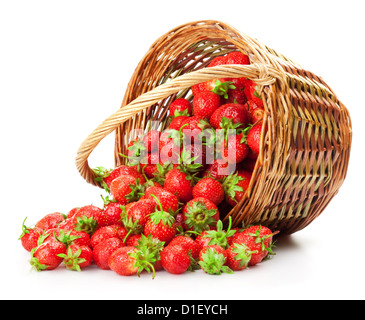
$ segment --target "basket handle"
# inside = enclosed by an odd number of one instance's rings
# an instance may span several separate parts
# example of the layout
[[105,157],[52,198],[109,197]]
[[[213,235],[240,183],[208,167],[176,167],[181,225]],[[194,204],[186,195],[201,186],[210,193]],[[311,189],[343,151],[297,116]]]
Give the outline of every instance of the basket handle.
[[80,174],[87,182],[97,186],[100,185],[94,180],[95,174],[88,164],[88,158],[100,141],[116,129],[120,125],[136,114],[163,99],[186,88],[190,87],[198,83],[207,81],[213,79],[228,77],[233,78],[245,77],[251,79],[260,86],[269,85],[274,83],[278,80],[283,80],[283,72],[268,65],[254,63],[247,65],[224,65],[200,69],[177,77],[141,95],[127,105],[123,106],[117,111],[102,122],[84,141],[79,147],[76,158],[76,166]]

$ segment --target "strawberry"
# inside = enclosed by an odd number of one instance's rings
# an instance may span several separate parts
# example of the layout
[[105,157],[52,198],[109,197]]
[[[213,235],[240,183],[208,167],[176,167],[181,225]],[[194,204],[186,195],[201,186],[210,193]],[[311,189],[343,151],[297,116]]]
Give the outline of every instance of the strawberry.
[[140,181],[133,176],[129,175],[125,175],[117,178],[113,180],[110,186],[110,191],[114,199],[122,205],[124,205],[130,202],[137,201],[140,197],[139,193],[142,188]]
[[113,252],[119,248],[124,247],[125,247],[125,245],[121,239],[117,237],[112,237],[114,238],[109,238],[96,245],[93,249],[93,259],[97,266],[102,269],[106,270],[110,269],[108,264],[108,260],[110,256]]
[[256,251],[250,251],[250,249],[244,244],[240,244],[234,243],[227,249],[226,250],[227,257],[227,261],[226,263],[228,267],[234,271],[238,271],[248,267],[249,261],[250,263],[252,253],[256,253]]
[[235,164],[228,163],[227,161],[221,158],[218,158],[214,160],[214,162],[207,167],[203,174],[203,177],[210,177],[216,180],[221,180],[227,176],[233,173],[234,173],[236,166]]
[[245,65],[250,64],[250,62],[249,57],[241,52],[235,51],[227,54],[225,60],[226,64],[238,64]]
[[196,242],[199,248],[199,253],[204,247],[208,246],[211,239],[212,238],[207,237],[207,234],[208,230],[203,230],[202,232],[197,235],[195,239],[195,244]]
[[134,234],[130,236],[126,242],[125,241],[126,246],[136,246],[138,245],[138,241],[141,239],[142,235],[143,234]]
[[208,121],[203,117],[194,115],[194,116],[188,118],[183,121],[181,128],[182,132],[184,136],[185,145],[193,144],[201,140],[200,136],[202,132],[206,129],[210,128],[210,125]]
[[262,124],[260,123],[255,125],[249,130],[246,141],[248,146],[253,152],[258,153],[259,153],[260,149],[260,145],[262,128]]
[[57,225],[67,218],[67,216],[61,213],[57,212],[53,213],[51,213],[46,215],[42,218],[35,224],[35,228],[36,228],[40,229],[44,231],[49,229],[57,227]]
[[189,116],[187,116],[181,115],[183,116],[178,116],[173,118],[170,123],[168,127],[168,129],[180,130],[185,120],[189,118]]
[[245,128],[248,124],[250,120],[249,114],[247,110],[243,104],[235,103],[227,103],[222,105],[217,109],[215,110],[210,119],[210,124],[213,128],[218,129],[222,128],[223,129],[228,129],[233,128],[232,124],[241,124],[234,128]]
[[206,246],[209,245],[218,245],[226,250],[229,246],[228,239],[234,235],[236,231],[231,229],[231,216],[229,220],[229,225],[227,229],[228,230],[224,230],[222,221],[220,219],[216,224],[216,230],[206,230],[203,235],[199,235],[202,237],[200,238],[206,238],[210,240],[206,242],[202,240],[200,240],[200,245],[201,249]]
[[172,162],[174,164],[178,163],[178,159],[181,151],[182,135],[178,130],[170,129],[166,129],[162,134],[160,140],[160,149],[159,147],[160,154],[160,158],[162,163]]
[[[94,232],[90,239],[90,245],[93,249],[94,248],[100,243],[110,238],[119,238],[119,234],[118,229],[120,228],[124,228],[119,225],[108,225],[110,226],[105,226],[98,229]],[[122,241],[125,239],[121,239]]]
[[122,212],[121,205],[120,203],[113,201],[105,200],[104,198],[104,206],[103,210],[105,219],[104,220],[101,225],[99,221],[99,227],[107,226],[108,225],[121,224],[121,220],[120,222]]
[[121,247],[113,251],[108,260],[108,268],[120,275],[128,276],[133,275],[137,273],[139,268],[136,265],[136,259],[131,255],[136,253],[139,250],[135,247],[131,246],[124,246],[126,247]]
[[103,210],[96,206],[92,205],[88,205],[81,207],[73,217],[71,222],[75,225],[74,229],[78,231],[82,231],[86,232],[90,235],[95,231],[99,223],[102,224],[104,223],[105,219]]
[[151,235],[152,237],[164,242],[167,244],[173,239],[176,234],[177,230],[175,219],[169,212],[164,211],[163,207],[160,201],[156,196],[152,194],[159,206],[160,210],[157,210],[151,214],[149,220],[145,223],[144,234],[146,236]]
[[190,257],[188,251],[181,246],[177,245],[168,245],[162,250],[161,255],[161,261],[163,269],[172,274],[181,274],[187,271],[190,267],[192,262]]
[[202,197],[196,197],[187,203],[183,210],[183,226],[185,230],[191,230],[200,233],[204,230],[208,230],[212,227],[215,227],[219,218],[219,211],[217,207],[213,202],[206,198]]
[[62,259],[59,255],[66,252],[66,245],[56,240],[44,242],[38,246],[32,249],[31,254],[30,265],[38,271],[49,270],[54,270],[62,263]]
[[168,246],[180,246],[189,253],[189,251],[193,259],[198,259],[200,250],[200,248],[199,244],[195,242],[195,240],[188,236],[184,235],[178,235],[171,240]]
[[163,163],[160,159],[160,155],[159,151],[155,151],[147,154],[141,160],[141,169],[148,179],[150,179],[154,178],[155,174],[158,170],[158,164],[163,165]]
[[[179,201],[176,195],[175,195],[168,191],[160,187],[154,186],[150,186],[152,187],[148,187],[145,191],[144,199],[149,199],[155,201],[155,205],[159,205],[160,202],[163,208],[163,211],[168,212],[174,213],[178,210],[179,206]],[[155,197],[157,196],[158,200],[157,202]]]
[[248,80],[244,89],[244,92],[246,96],[248,101],[252,101],[254,103],[259,107],[263,107],[264,106],[263,103],[262,98],[258,92],[256,83],[251,80]]
[[151,130],[147,132],[143,139],[143,142],[147,152],[149,153],[151,152],[158,151],[159,149],[159,141],[161,136],[161,132],[157,130]]
[[67,218],[71,218],[75,215],[79,208],[80,207],[74,207],[76,208],[72,208],[67,214]]
[[191,104],[188,99],[182,98],[178,98],[172,102],[169,108],[169,116],[173,117],[186,116],[191,116],[192,114],[192,108]]
[[194,116],[209,119],[210,117],[214,112],[220,105],[220,96],[217,94],[213,92],[209,91],[203,91],[205,92],[201,92],[194,96],[193,103],[193,112]]
[[128,233],[137,234],[143,232],[144,227],[150,216],[155,210],[156,204],[155,200],[149,199],[140,199],[140,200],[132,204],[128,209],[123,212],[121,217],[123,225],[127,229]]
[[243,161],[247,156],[249,151],[249,148],[246,143],[244,143],[246,138],[243,132],[238,134],[232,134],[228,136],[228,138],[222,141],[220,147],[220,151],[223,158],[225,160],[229,163],[239,163]]
[[126,165],[122,165],[112,170],[108,170],[103,167],[98,167],[94,169],[93,170],[96,175],[95,180],[96,181],[100,182],[104,189],[108,192],[110,191],[109,189],[112,181],[117,178],[121,176],[128,175],[132,176],[139,180],[140,183],[142,184],[146,182],[144,176],[135,169],[133,167]]
[[25,226],[25,222],[27,218],[25,218],[22,225],[22,232],[18,239],[19,240],[21,240],[21,243],[23,247],[26,251],[31,252],[31,250],[37,246],[38,240],[40,236],[43,232],[43,230],[37,227],[31,228]]
[[[214,79],[199,83],[192,86],[191,88],[193,96],[195,97],[201,93],[206,92],[221,91],[225,91],[225,93],[228,89],[228,87],[231,83],[227,84],[227,80],[226,78],[223,78],[219,79]],[[194,112],[194,101],[193,103],[193,114]]]
[[216,180],[212,178],[202,178],[193,188],[193,189],[192,193],[194,198],[202,197],[207,198],[207,199],[212,201],[215,205],[219,205],[224,199],[224,191],[222,186],[221,183]]
[[93,257],[92,256],[92,250],[87,246],[81,246],[73,244],[68,247],[66,253],[62,253],[58,255],[59,257],[63,258],[63,262],[67,269],[76,271],[80,271],[85,268],[91,265]]
[[161,268],[157,265],[160,258],[160,253],[163,248],[163,243],[156,239],[154,239],[150,236],[146,238],[143,234],[139,241],[137,246],[128,246],[122,247],[114,251],[110,256],[108,260],[108,264],[109,268],[115,272],[120,275],[128,276],[136,274],[139,276],[142,271],[145,270],[149,273],[152,269],[154,279],[155,275],[155,270]]
[[164,189],[176,195],[179,201],[184,202],[188,202],[193,198],[192,193],[192,177],[188,174],[184,172],[179,169],[175,168],[168,172],[164,184]]
[[248,101],[246,104],[248,108],[248,110],[250,117],[251,120],[250,120],[252,124],[256,124],[260,123],[263,119],[265,111],[263,107],[259,107],[254,103],[252,101]]
[[226,64],[226,56],[219,56],[214,58],[213,58],[209,64],[208,67],[212,67],[220,65],[222,65]]
[[227,93],[227,94],[222,101],[226,104],[229,103],[235,103],[243,105],[247,102],[247,98],[243,90],[244,89],[237,88],[234,84],[231,86],[235,86],[235,89],[229,89]]
[[241,232],[235,234],[232,239],[232,245],[237,244],[243,244],[247,246],[252,253],[248,266],[252,266],[257,264],[261,262],[269,253],[273,255],[272,246],[272,242],[273,236],[278,232],[273,232],[268,228],[264,226],[258,225],[253,226],[249,227]]
[[252,174],[249,171],[241,169],[234,174],[227,176],[223,181],[222,185],[225,191],[227,203],[231,206],[235,206],[241,200],[245,193],[249,185]]
[[199,264],[204,271],[209,274],[215,274],[219,275],[223,273],[234,273],[229,267],[225,265],[227,260],[227,255],[225,249],[218,245],[208,245],[201,250],[199,254]]

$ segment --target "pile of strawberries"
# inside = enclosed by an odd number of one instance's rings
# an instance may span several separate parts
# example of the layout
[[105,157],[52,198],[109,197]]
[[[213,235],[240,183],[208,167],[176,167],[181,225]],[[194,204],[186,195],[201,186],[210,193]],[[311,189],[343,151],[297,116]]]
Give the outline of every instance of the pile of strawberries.
[[[231,273],[259,263],[272,253],[273,238],[276,233],[264,226],[258,225],[231,228],[231,218],[225,230],[222,221],[225,214],[240,201],[249,185],[259,152],[264,110],[262,101],[253,81],[245,78],[226,78],[213,80],[195,85],[191,88],[193,96],[192,103],[184,98],[177,98],[170,104],[168,130],[161,131],[153,129],[132,140],[128,147],[128,163],[110,170],[100,167],[94,169],[95,178],[106,191],[103,208],[91,205],[74,208],[66,215],[57,212],[46,215],[30,229],[23,224],[23,232],[20,238],[23,246],[31,255],[30,264],[38,270],[53,270],[63,263],[68,269],[80,271],[94,263],[101,269],[112,270],[121,275],[138,275],[143,271],[152,272],[154,277],[156,271],[163,269],[172,274],[180,274],[190,270],[202,269],[209,274]],[[208,67],[227,64],[249,64],[249,57],[239,52],[232,52],[226,55],[214,58]]]

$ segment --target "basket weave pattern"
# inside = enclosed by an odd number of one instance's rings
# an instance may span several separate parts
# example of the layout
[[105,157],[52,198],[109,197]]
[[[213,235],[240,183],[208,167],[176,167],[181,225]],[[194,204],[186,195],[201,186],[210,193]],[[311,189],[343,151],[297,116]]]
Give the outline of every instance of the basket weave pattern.
[[[266,129],[261,140],[261,150],[252,177],[250,185],[244,197],[224,218],[225,223],[230,215],[234,226],[253,223],[260,223],[283,233],[293,233],[305,227],[319,215],[337,193],[346,176],[350,153],[352,133],[350,116],[346,108],[322,79],[280,54],[222,22],[209,20],[190,23],[177,27],[156,40],[138,65],[130,80],[120,109],[105,120],[94,130],[80,146],[76,159],[76,165],[82,177],[89,183],[99,185],[94,179],[94,173],[88,165],[88,158],[100,141],[115,130],[115,166],[125,164],[125,158],[119,154],[126,154],[128,142],[135,137],[128,135],[134,129],[150,129],[151,121],[160,121],[163,130],[167,123],[167,113],[169,106],[174,99],[181,97],[191,99],[190,86],[212,79],[228,77],[245,77],[258,83],[265,110],[263,125]],[[227,65],[205,68],[213,58],[238,50],[249,56],[251,65]]]

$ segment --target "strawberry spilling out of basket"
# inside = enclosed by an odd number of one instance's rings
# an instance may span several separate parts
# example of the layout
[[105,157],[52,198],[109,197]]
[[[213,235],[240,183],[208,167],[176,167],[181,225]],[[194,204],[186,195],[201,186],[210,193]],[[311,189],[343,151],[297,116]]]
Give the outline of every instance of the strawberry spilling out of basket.
[[[277,234],[261,224],[232,228],[232,219],[228,216],[228,226],[224,229],[222,221],[231,208],[240,202],[249,186],[260,150],[264,107],[255,83],[247,78],[226,78],[211,80],[194,85],[191,90],[194,99],[177,98],[169,105],[167,130],[161,131],[154,128],[135,138],[128,145],[127,163],[110,170],[100,167],[94,169],[95,179],[107,191],[102,209],[92,204],[71,209],[67,216],[58,212],[46,215],[30,229],[23,224],[23,232],[20,238],[23,246],[31,254],[30,263],[37,270],[52,270],[63,264],[70,270],[82,270],[94,264],[101,269],[114,271],[120,275],[138,275],[143,271],[152,272],[154,277],[156,271],[163,269],[172,274],[180,274],[190,270],[202,269],[208,274],[230,273],[258,264],[272,253],[273,237]],[[226,55],[214,58],[208,67],[229,64],[249,64],[249,57],[239,52],[232,52]]]

